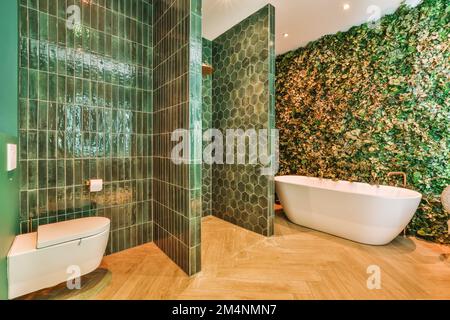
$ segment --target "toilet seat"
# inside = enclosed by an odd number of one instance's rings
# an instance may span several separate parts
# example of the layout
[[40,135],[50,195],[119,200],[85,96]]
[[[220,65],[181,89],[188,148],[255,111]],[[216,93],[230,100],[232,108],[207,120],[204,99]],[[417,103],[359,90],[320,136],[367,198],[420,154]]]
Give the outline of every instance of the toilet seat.
[[41,249],[64,243],[76,240],[87,238],[101,233],[108,230],[110,222],[108,219],[100,217],[93,217],[89,218],[85,218],[61,222],[53,224],[38,226],[36,248]]

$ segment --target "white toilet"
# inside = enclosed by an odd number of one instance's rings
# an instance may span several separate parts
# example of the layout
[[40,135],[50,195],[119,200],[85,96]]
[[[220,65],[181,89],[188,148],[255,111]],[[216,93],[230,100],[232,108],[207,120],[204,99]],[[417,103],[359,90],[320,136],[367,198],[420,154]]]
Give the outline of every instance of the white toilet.
[[16,237],[8,255],[8,269],[9,299],[13,299],[36,291],[54,286],[72,279],[75,272],[79,271],[78,276],[85,275],[97,269],[101,262],[108,242],[110,227],[110,220],[102,217],[91,217],[47,225],[39,226],[38,231],[34,233],[20,235]]

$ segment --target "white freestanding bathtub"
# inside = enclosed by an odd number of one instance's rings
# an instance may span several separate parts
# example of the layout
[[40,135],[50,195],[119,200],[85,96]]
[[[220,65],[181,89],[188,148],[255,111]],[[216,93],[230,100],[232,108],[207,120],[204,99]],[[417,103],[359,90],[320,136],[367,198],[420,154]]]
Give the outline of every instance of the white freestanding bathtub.
[[417,210],[422,197],[420,193],[407,189],[385,186],[372,186],[368,184],[348,182],[298,176],[281,176],[275,178],[276,184],[276,190],[288,219],[296,224],[357,242],[372,245],[386,245],[396,238],[409,223]]

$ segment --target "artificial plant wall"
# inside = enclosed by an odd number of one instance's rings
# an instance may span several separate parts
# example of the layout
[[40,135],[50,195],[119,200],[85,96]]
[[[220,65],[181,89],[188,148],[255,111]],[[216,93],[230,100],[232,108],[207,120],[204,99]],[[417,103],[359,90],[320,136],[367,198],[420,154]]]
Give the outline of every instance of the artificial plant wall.
[[292,174],[385,184],[393,182],[386,179],[389,171],[403,171],[407,173],[409,187],[424,193],[424,200],[410,226],[410,232],[422,237],[439,242],[450,242],[447,227],[448,215],[444,212],[438,196],[450,182],[450,142],[449,121],[450,117],[449,80],[450,61],[449,46],[449,4],[448,0],[424,0],[422,4],[414,8],[403,6],[394,14],[383,18],[379,23],[354,27],[347,32],[325,37],[305,47],[278,57],[277,62],[277,125],[280,130],[281,174]]

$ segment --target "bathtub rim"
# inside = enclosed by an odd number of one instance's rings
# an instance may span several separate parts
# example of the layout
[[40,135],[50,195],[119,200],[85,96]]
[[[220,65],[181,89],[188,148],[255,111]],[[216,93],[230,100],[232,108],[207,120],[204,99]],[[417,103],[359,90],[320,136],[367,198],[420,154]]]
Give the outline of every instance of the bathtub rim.
[[[317,179],[321,179],[317,177],[312,177],[296,175],[285,175],[281,176],[275,176],[275,183],[281,183],[291,185],[300,186],[317,189],[349,194],[367,196],[381,199],[390,200],[399,200],[414,199],[418,199],[422,200],[423,196],[420,192],[410,189],[405,188],[382,185],[380,187],[399,190],[407,191],[407,193],[410,193],[410,196],[405,195],[400,197],[391,196],[383,195],[378,195],[361,192],[360,193],[347,190],[339,190],[323,186],[323,187],[309,185],[291,181],[285,181],[281,179],[286,178],[298,178]],[[341,183],[350,183],[369,186],[376,188],[376,186],[373,186],[367,183],[359,182],[353,182],[341,180],[335,181],[331,179],[323,178],[323,180]]]

